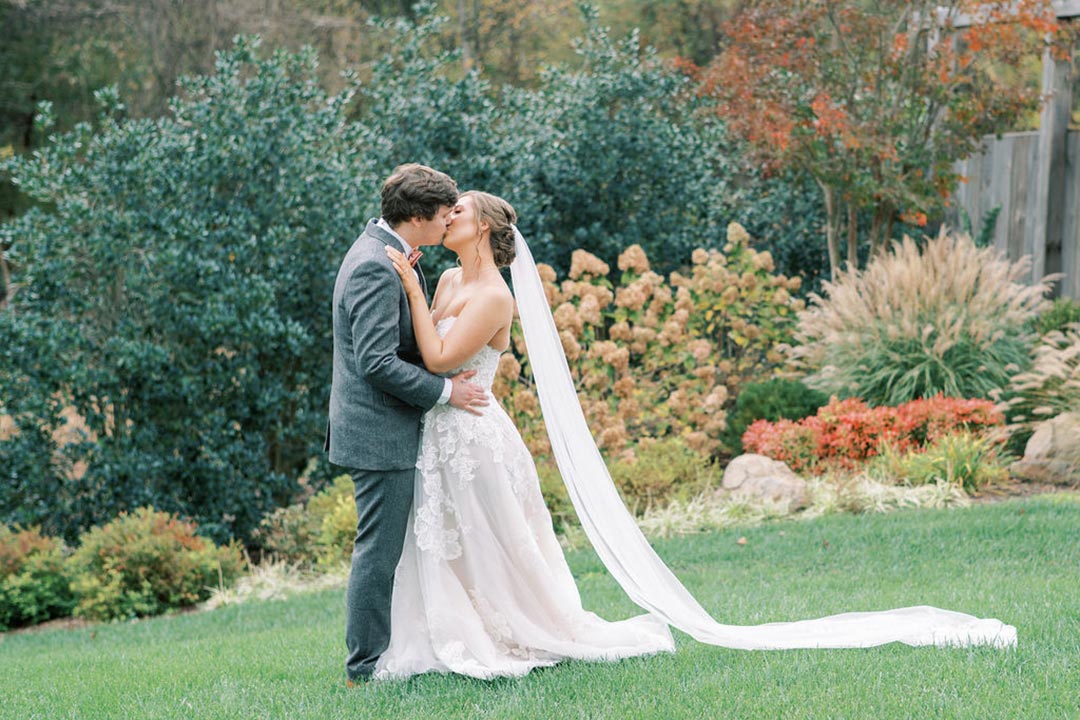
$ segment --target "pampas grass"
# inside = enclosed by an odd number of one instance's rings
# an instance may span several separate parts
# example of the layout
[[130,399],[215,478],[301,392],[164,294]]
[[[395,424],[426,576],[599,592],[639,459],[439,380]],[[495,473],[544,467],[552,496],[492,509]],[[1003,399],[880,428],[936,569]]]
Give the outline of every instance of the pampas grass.
[[824,283],[825,297],[813,294],[809,308],[800,313],[793,358],[808,375],[806,384],[841,397],[858,397],[873,405],[892,405],[941,393],[951,397],[986,398],[1007,384],[1010,376],[1028,364],[1028,348],[1032,342],[1031,321],[1046,305],[1052,277],[1030,286],[1022,282],[1030,267],[1027,258],[1013,264],[991,248],[977,248],[969,236],[943,233],[921,246],[909,237],[895,244],[890,252],[873,260],[864,271],[842,274],[836,283]]
[[1053,331],[1046,334],[1034,352],[1034,361],[1030,369],[1013,377],[1008,389],[1009,400],[1003,403],[1003,407],[1010,418],[1010,429],[1030,432],[1034,424],[1068,411],[1080,411],[1080,323],[1075,323],[1060,331]]

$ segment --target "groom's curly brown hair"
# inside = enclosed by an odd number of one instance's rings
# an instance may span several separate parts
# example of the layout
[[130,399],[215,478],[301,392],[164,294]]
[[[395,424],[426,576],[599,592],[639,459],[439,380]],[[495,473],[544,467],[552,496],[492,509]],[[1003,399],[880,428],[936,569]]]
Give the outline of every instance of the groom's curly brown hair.
[[381,191],[382,218],[393,228],[418,216],[426,220],[432,220],[441,206],[454,206],[458,198],[458,189],[455,181],[447,175],[429,167],[414,163],[409,163],[397,167],[383,185]]

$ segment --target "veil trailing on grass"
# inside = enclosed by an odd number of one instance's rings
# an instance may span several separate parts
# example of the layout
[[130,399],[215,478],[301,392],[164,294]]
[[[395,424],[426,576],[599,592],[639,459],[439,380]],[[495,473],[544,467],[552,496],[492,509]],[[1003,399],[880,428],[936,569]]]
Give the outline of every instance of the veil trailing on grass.
[[1016,629],[995,619],[981,619],[962,613],[922,605],[885,611],[845,613],[816,619],[749,626],[725,625],[716,621],[704,610],[650,546],[618,494],[584,418],[561,343],[535,263],[522,235],[515,229],[516,257],[511,266],[512,280],[529,359],[553,452],[569,495],[586,535],[609,572],[636,604],[701,642],[736,649],[774,649],[868,647],[897,641],[912,645],[991,645],[1004,648],[1016,644]]

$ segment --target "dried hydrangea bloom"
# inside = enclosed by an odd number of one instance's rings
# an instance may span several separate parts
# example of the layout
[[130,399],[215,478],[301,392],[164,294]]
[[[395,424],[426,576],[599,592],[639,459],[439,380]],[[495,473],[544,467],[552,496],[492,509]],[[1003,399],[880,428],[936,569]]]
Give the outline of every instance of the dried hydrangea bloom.
[[612,325],[608,332],[610,338],[618,342],[624,342],[632,339],[633,336],[629,324],[625,321],[621,321]]
[[633,312],[637,312],[643,309],[648,297],[648,296],[635,286],[632,285],[627,287],[617,289],[615,295],[615,302],[616,306],[628,309]]
[[598,277],[605,277],[609,274],[610,270],[609,266],[597,257],[584,250],[578,249],[573,251],[571,258],[571,267],[568,275],[570,279],[576,280],[580,278],[584,275],[590,275]]
[[595,325],[601,324],[602,320],[601,309],[599,303],[594,295],[587,295],[582,300],[578,308],[578,312],[583,321],[588,324]]
[[554,320],[557,327],[560,331],[569,332],[575,336],[581,332],[584,326],[584,323],[578,312],[577,308],[572,304],[567,301],[558,306],[553,314]]
[[747,244],[750,240],[750,235],[742,225],[736,222],[730,222],[727,228],[727,242],[736,245]]
[[650,271],[650,266],[646,254],[640,245],[635,244],[628,247],[619,257],[617,262],[618,268],[622,271],[631,271],[640,274]]
[[581,347],[574,335],[566,330],[562,330],[559,334],[563,347],[564,352],[568,360],[577,360],[581,353]]

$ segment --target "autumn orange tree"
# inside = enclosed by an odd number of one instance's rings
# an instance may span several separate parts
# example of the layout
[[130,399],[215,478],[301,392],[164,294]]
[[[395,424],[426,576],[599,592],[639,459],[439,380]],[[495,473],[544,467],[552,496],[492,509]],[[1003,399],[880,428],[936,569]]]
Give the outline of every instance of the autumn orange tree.
[[872,254],[886,245],[896,219],[922,226],[942,210],[960,178],[953,164],[975,152],[983,135],[1000,132],[1040,106],[1040,90],[1009,79],[1024,60],[1036,57],[1061,31],[1048,0],[1026,0],[990,4],[968,0],[923,1],[897,0],[749,0],[726,24],[724,47],[706,68],[685,64],[699,78],[701,92],[716,97],[718,109],[735,135],[745,140],[765,169],[792,169],[809,174],[821,188],[826,214],[830,265],[834,279],[841,268],[841,241],[846,237],[848,267],[858,268],[859,236],[868,238]]

